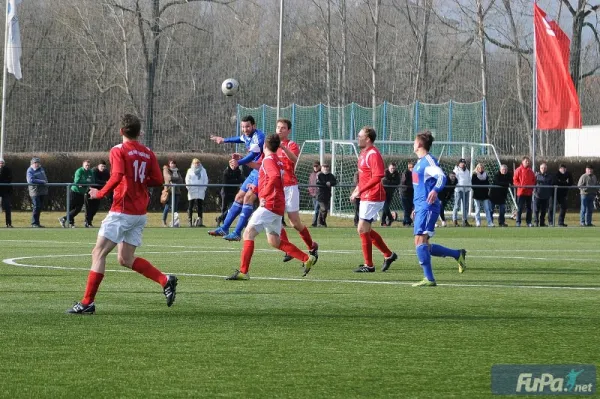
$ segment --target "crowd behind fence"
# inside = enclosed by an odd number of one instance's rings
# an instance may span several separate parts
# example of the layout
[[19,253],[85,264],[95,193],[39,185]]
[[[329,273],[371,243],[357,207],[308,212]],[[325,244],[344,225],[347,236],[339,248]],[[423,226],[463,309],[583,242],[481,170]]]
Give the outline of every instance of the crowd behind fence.
[[[562,188],[570,191],[579,190],[578,186],[537,185],[517,186],[510,185],[509,190],[517,199],[516,188],[549,188],[553,190],[553,194],[549,201],[548,213],[550,224],[556,226],[557,218],[551,215],[557,215],[558,198],[557,191]],[[44,204],[44,210],[66,213],[66,222],[70,222],[67,210],[71,209],[71,201],[70,190],[74,183],[48,183],[43,185],[50,188],[66,190],[67,194],[63,202],[53,202],[50,194]],[[176,187],[184,188],[189,187],[205,187],[214,194],[224,187],[239,187],[239,185],[215,184],[169,184],[163,186],[173,191]],[[149,188],[150,198],[148,212],[157,212],[161,210],[154,199],[161,194],[162,187]],[[407,186],[400,185],[388,187],[395,187],[394,196],[391,202],[391,208],[395,211],[404,211],[399,193],[400,188]],[[208,213],[219,212],[220,206],[220,199],[219,195],[213,195],[203,210]],[[507,219],[515,219],[517,204],[510,202],[515,200],[508,194],[506,199],[507,205],[506,209]],[[594,190],[593,210],[600,210],[600,186],[585,186]],[[182,203],[175,204],[176,195],[170,195],[170,207],[176,211],[171,213],[171,221],[175,222],[175,212],[183,208]],[[315,211],[310,200],[301,200],[301,212],[307,214]],[[21,201],[18,208],[12,208],[13,211],[32,211],[32,202]],[[0,183],[0,186],[11,186],[17,188],[22,188],[26,190],[28,186],[33,186],[37,184],[25,183]],[[471,218],[474,214],[473,207],[474,200],[471,189],[467,205],[467,213]],[[298,184],[302,197],[308,197],[308,188],[319,186],[305,184]],[[579,209],[575,204],[575,199],[571,198],[567,206],[568,210],[576,210],[579,214],[581,211],[581,201]],[[446,204],[445,212],[453,211],[455,201],[452,197]],[[347,212],[332,212],[332,216],[349,217],[354,216]],[[335,188],[353,189],[356,185],[350,184],[339,184]],[[478,185],[477,188],[504,188],[497,185]],[[105,212],[109,210],[110,204],[106,201],[100,209]],[[464,185],[460,186],[447,186],[473,189],[473,185]],[[532,205],[535,215],[535,200]],[[460,212],[465,212],[461,207]],[[182,193],[181,198],[186,197]],[[333,199],[331,205],[333,211]],[[1,208],[4,212],[4,204]],[[92,186],[94,184],[83,184]],[[17,192],[12,195],[19,195]]]

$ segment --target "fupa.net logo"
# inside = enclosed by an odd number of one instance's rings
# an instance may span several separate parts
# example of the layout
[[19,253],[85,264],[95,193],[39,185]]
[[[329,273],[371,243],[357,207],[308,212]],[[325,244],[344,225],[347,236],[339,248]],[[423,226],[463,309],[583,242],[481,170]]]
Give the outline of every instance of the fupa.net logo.
[[492,393],[501,395],[594,395],[596,390],[596,365],[580,365],[494,365],[491,370],[492,384]]
[[586,369],[577,370],[571,369],[567,375],[563,377],[556,377],[550,373],[543,373],[537,377],[530,373],[523,373],[519,374],[517,382],[516,391],[518,393],[524,392],[529,393],[558,393],[562,392],[571,393],[591,393],[593,388],[593,383],[577,384],[577,379],[579,375],[583,373]]

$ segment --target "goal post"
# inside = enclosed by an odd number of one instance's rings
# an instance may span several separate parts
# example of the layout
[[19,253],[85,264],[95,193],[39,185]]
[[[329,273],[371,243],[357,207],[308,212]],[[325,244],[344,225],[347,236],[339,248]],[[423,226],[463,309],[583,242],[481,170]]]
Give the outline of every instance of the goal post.
[[[357,142],[348,140],[307,140],[302,144],[296,167],[296,174],[300,184],[308,184],[309,177],[314,160],[331,164],[331,171],[336,177],[339,185],[332,190],[332,196],[330,213],[335,216],[350,217],[354,215],[354,208],[349,198],[354,186],[354,176],[357,171],[357,163],[359,151]],[[481,163],[487,173],[491,183],[495,174],[499,171],[501,162],[495,147],[491,144],[466,142],[453,142],[435,141],[429,152],[438,159],[441,167],[447,175],[455,166],[460,158],[469,159],[469,169],[473,174],[476,164]],[[413,141],[379,141],[375,144],[382,154],[385,163],[396,162],[400,174],[407,170],[408,162],[417,162],[413,150]],[[301,211],[313,211],[312,201],[306,189],[301,189]],[[506,212],[508,219],[516,209],[516,202],[511,189],[506,204]],[[402,209],[399,193],[396,193],[391,204],[391,209],[401,213]],[[451,212],[453,207],[453,199],[451,199],[444,212]],[[470,197],[468,214],[472,214],[473,202]]]

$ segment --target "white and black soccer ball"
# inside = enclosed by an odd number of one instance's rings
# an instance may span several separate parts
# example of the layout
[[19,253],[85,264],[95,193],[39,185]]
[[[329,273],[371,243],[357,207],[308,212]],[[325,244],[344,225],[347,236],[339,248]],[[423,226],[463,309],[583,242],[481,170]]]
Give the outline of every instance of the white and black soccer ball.
[[224,80],[221,86],[221,89],[224,95],[228,96],[232,96],[236,94],[239,90],[239,84],[237,80],[232,78],[231,78]]

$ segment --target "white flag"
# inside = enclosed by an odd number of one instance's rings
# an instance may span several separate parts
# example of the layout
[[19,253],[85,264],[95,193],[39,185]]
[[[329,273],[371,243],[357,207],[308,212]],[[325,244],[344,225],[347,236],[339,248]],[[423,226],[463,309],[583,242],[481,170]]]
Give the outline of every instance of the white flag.
[[8,72],[13,74],[17,80],[22,78],[20,61],[21,55],[21,43],[17,13],[17,5],[21,3],[21,0],[8,0],[8,12],[6,20],[7,25],[7,41],[5,61]]

